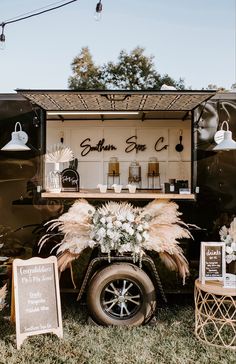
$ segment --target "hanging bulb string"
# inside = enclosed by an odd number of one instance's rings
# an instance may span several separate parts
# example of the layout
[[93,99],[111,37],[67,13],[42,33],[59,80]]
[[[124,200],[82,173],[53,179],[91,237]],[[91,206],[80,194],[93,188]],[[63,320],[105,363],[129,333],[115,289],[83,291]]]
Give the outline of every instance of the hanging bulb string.
[[27,15],[29,15],[42,10],[45,9],[50,8],[48,7],[52,8],[51,7],[60,3],[65,3],[66,0],[62,0],[55,2],[44,6],[27,12],[22,14],[20,14],[16,16],[6,20],[5,23],[13,20],[18,19]]
[[[3,22],[0,23],[0,27],[2,28],[2,31],[0,35],[0,48],[3,49],[5,48],[5,41],[4,28],[6,25],[14,23],[34,17],[63,7],[79,0],[71,0],[62,4],[61,3],[62,1],[50,4],[46,6],[18,16],[19,17],[12,18]],[[102,5],[101,0],[99,0],[99,1],[96,6],[96,13],[100,15],[101,15],[102,9]],[[55,6],[48,8],[48,7],[52,5],[55,5],[57,6]],[[55,4],[60,4],[59,6]]]
[[43,14],[60,8],[70,4],[79,0],[69,0],[71,1],[67,1],[67,2],[57,6],[55,6],[51,8],[39,11],[32,14],[27,15],[20,17],[18,17],[14,19],[3,22],[0,25],[2,28],[3,29],[5,25],[21,21],[29,18]]

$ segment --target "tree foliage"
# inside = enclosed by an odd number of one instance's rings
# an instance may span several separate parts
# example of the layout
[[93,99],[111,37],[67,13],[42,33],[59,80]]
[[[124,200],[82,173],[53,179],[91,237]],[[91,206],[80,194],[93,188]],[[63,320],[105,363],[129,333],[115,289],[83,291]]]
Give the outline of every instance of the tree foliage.
[[105,84],[103,78],[103,73],[101,67],[95,65],[88,47],[83,47],[79,55],[74,58],[71,64],[72,68],[73,76],[69,77],[68,83],[69,83],[69,89],[105,89]]
[[155,68],[153,56],[147,56],[144,54],[145,48],[137,47],[129,53],[125,50],[121,50],[116,62],[111,61],[101,66],[96,66],[88,47],[83,47],[79,55],[74,58],[71,64],[73,75],[69,77],[68,82],[69,88],[74,90],[85,89],[104,89],[137,90],[159,90],[163,84],[176,87],[178,89],[184,89],[184,82],[181,78],[177,81],[170,77],[168,74],[160,75]]

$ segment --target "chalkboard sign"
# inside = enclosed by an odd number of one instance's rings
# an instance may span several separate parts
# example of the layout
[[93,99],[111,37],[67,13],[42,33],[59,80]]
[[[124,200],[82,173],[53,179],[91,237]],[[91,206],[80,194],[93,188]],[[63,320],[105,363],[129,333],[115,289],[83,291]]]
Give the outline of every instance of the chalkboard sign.
[[78,173],[75,169],[69,168],[65,168],[61,173],[61,177],[62,191],[66,192],[67,191],[74,191],[78,192],[80,188],[80,178]]
[[201,245],[200,269],[200,281],[204,284],[206,280],[216,280],[223,281],[225,276],[226,271],[225,250],[225,244],[222,242],[202,242]]
[[27,260],[15,259],[13,262],[13,300],[15,311],[17,348],[18,350],[26,337],[33,335],[52,332],[61,337],[63,336],[62,325],[58,275],[57,258],[54,256],[45,259],[39,258],[32,258]]

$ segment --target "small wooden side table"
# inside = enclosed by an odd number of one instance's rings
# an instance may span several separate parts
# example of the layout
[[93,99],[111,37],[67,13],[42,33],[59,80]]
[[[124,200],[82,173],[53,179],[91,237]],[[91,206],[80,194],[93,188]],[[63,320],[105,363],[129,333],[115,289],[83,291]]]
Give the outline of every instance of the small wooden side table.
[[236,350],[236,288],[224,288],[222,283],[216,281],[203,284],[197,279],[195,282],[195,290],[194,294],[195,304],[195,334],[198,339],[210,345],[232,349]]

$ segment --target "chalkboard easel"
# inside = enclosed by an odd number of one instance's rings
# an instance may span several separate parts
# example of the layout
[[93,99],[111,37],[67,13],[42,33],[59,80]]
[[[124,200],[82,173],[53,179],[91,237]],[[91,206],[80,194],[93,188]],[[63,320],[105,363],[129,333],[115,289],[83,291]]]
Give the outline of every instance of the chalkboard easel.
[[202,284],[205,284],[205,281],[213,281],[215,280],[220,281],[224,281],[225,276],[226,272],[225,247],[225,243],[221,242],[202,242],[201,245],[200,264],[200,268],[199,277]]
[[12,299],[11,318],[16,323],[16,335],[17,349],[19,349],[25,339],[29,336],[52,332],[60,338],[64,337],[63,336],[60,297],[57,261],[57,257],[53,256],[45,259],[39,258],[32,258],[27,260],[15,259],[13,263]]

